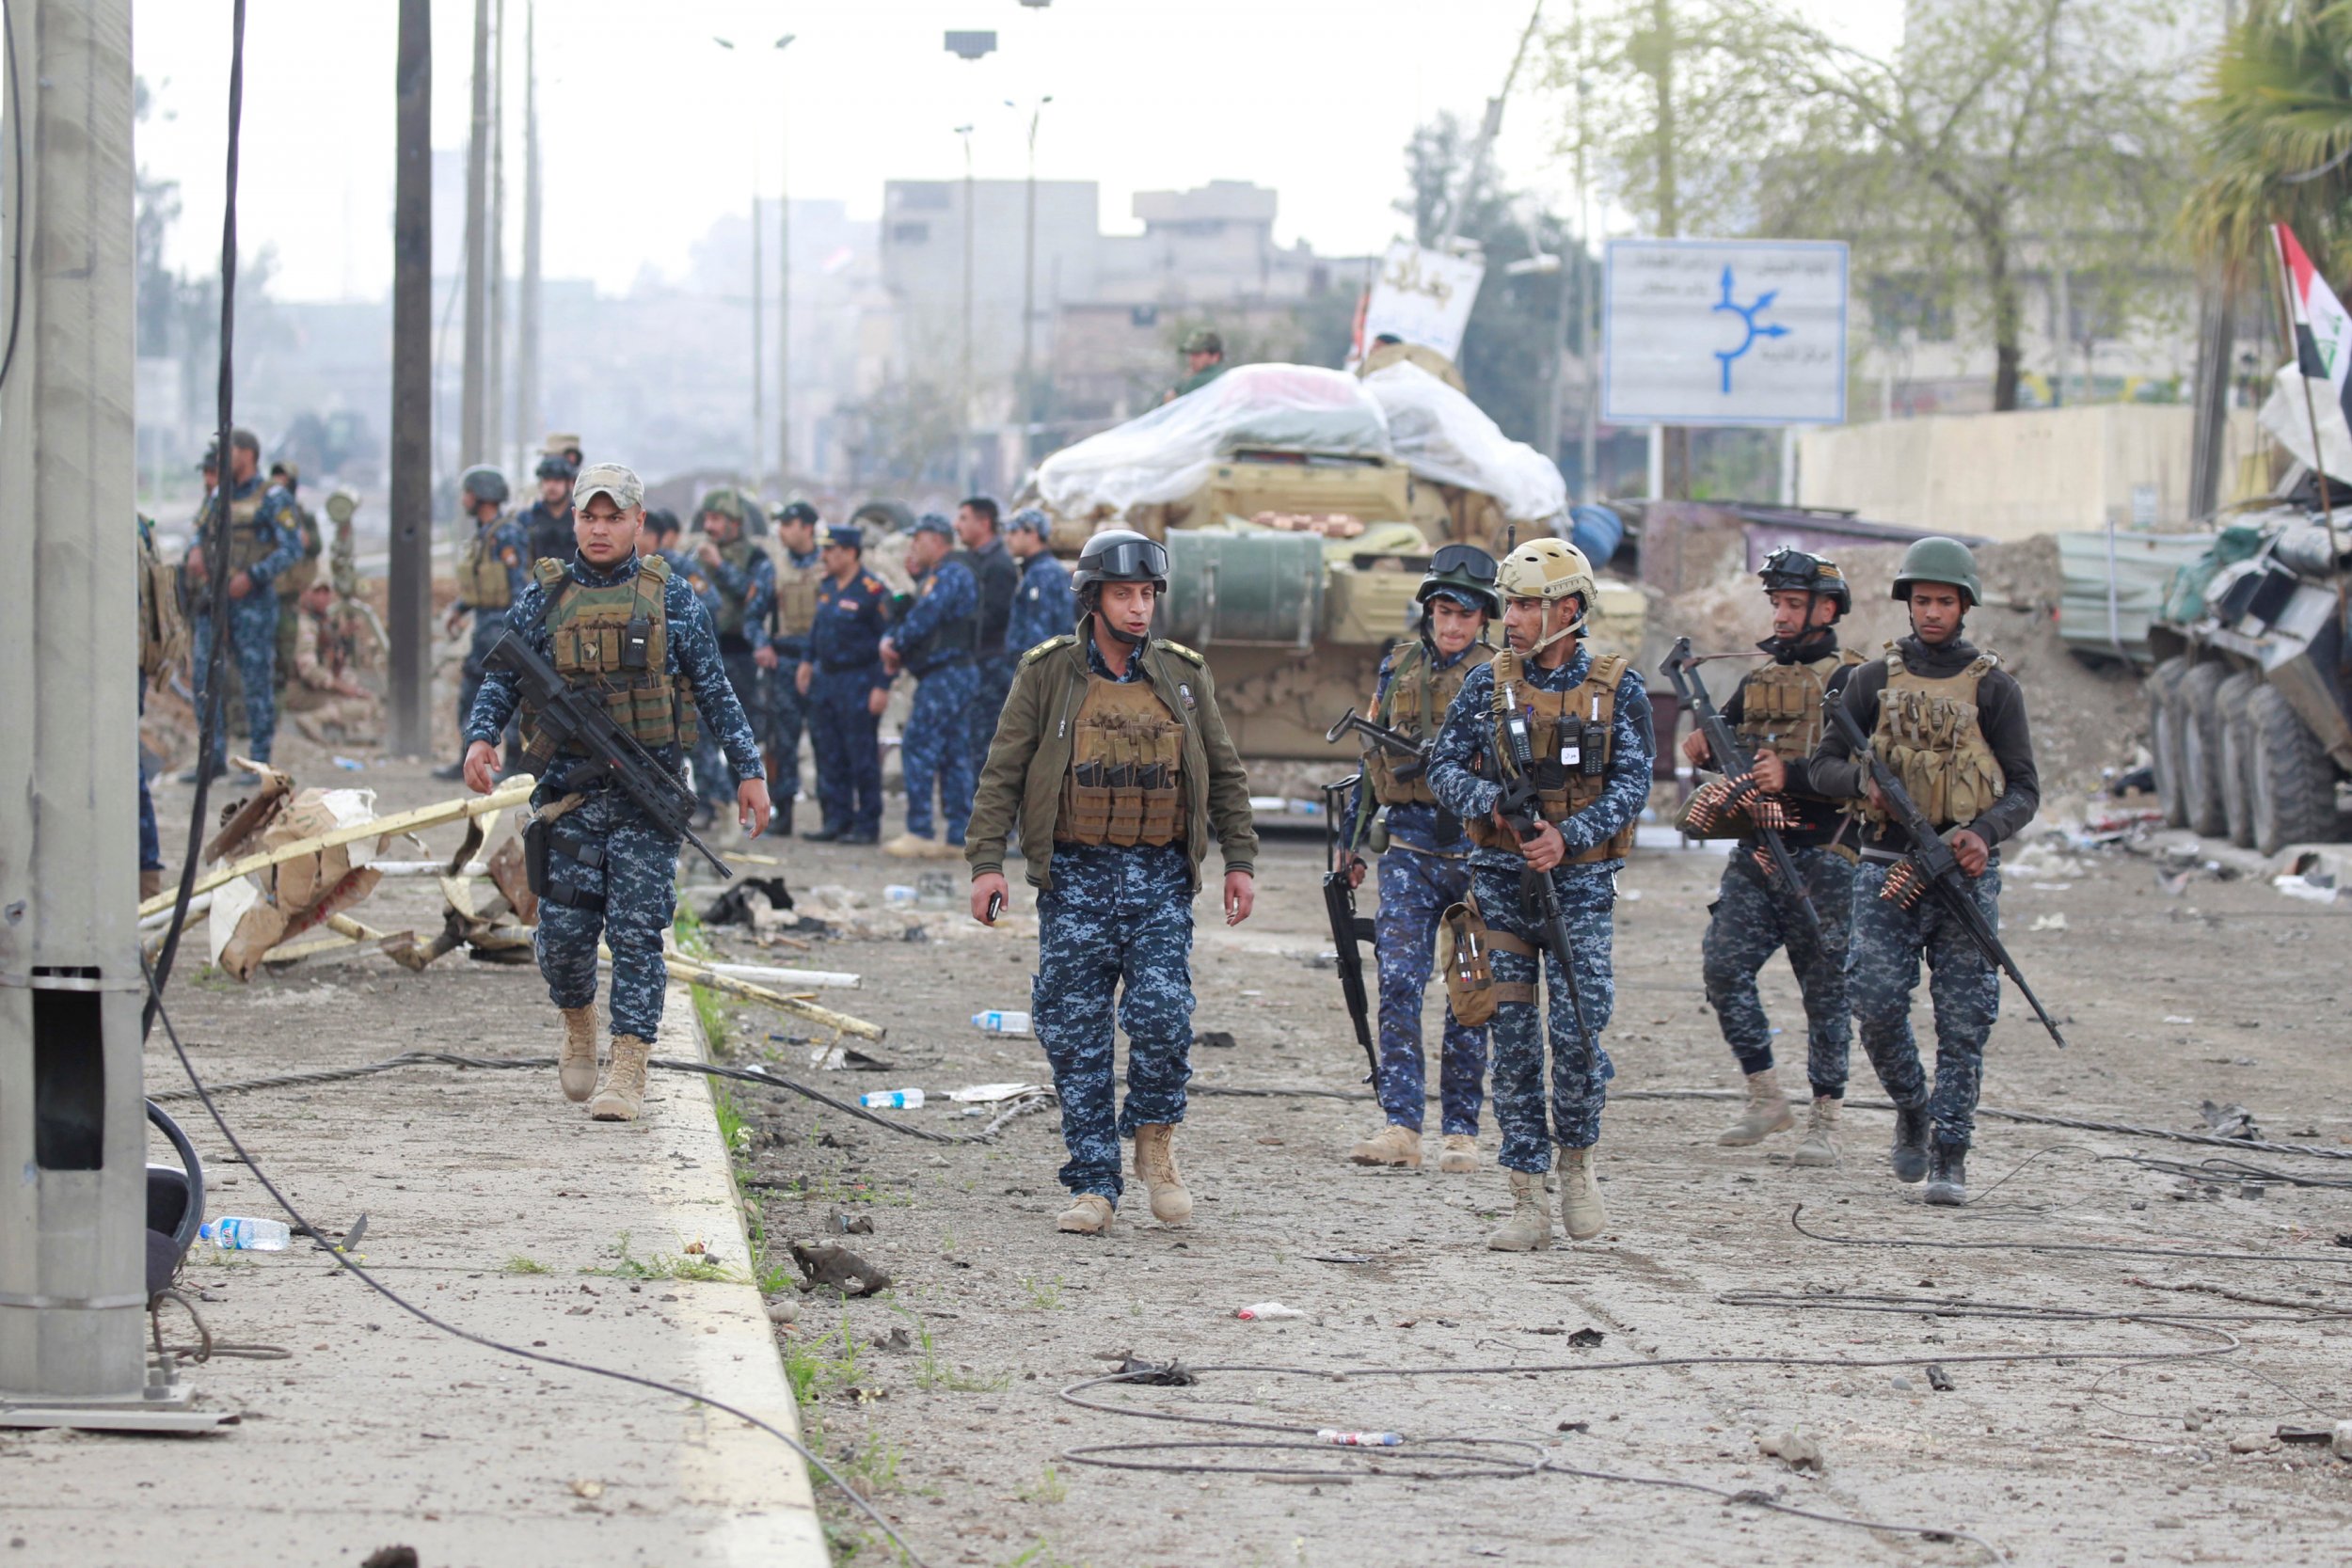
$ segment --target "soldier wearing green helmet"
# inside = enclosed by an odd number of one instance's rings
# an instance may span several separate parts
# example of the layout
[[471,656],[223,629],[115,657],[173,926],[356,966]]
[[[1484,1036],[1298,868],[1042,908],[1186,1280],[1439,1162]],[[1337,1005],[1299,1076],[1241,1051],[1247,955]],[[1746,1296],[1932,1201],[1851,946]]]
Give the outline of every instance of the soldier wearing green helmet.
[[[1872,1065],[1898,1112],[1890,1164],[1899,1180],[1926,1181],[1925,1201],[1950,1206],[1965,1202],[1965,1156],[1972,1141],[1984,1044],[1997,1014],[2000,974],[1966,933],[1932,898],[1909,907],[1887,894],[1889,873],[1910,849],[1862,764],[1833,727],[1809,761],[1788,765],[1788,789],[1855,801],[1862,824],[1848,968],[1851,1010]],[[1908,604],[1913,632],[1855,671],[1841,699],[1846,709],[1951,847],[1988,928],[1998,928],[1999,846],[2033,819],[2039,805],[2038,780],[2023,688],[1963,633],[1965,614],[1983,595],[1974,554],[1957,540],[1931,537],[1912,544],[1893,582],[1892,596]],[[1924,1074],[1909,1019],[1923,956],[1929,966],[1938,1051],[1933,1079]]]
[[1187,373],[1164,394],[1162,404],[1168,403],[1209,385],[1228,370],[1221,335],[1210,328],[1198,328],[1187,334],[1181,343],[1181,351],[1186,358]]
[[[755,519],[765,522],[756,499],[733,487],[717,487],[704,494],[698,511],[700,535],[689,547],[689,588],[707,604],[728,680],[757,732],[767,713],[763,669],[755,660],[756,643],[764,643],[776,589],[773,560],[748,532]],[[694,757],[697,789],[704,801],[703,822],[716,824],[732,798],[734,780],[713,736],[706,736]]]

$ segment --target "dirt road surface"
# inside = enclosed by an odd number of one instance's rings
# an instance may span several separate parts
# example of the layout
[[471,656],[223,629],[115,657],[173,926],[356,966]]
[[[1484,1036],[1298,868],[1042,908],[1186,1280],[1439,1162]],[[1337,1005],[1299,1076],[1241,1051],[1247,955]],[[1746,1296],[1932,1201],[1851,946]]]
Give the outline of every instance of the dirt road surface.
[[[1178,1146],[1199,1206],[1189,1227],[1158,1227],[1133,1193],[1107,1238],[1057,1235],[1059,1137],[1051,1109],[1015,1119],[988,1144],[918,1142],[771,1088],[729,1091],[746,1123],[736,1175],[762,1212],[769,1266],[788,1270],[790,1242],[846,1243],[896,1281],[878,1300],[805,1294],[777,1338],[812,1437],[933,1564],[1302,1565],[1598,1560],[1756,1563],[2338,1562],[2352,1533],[2352,1465],[2271,1434],[2351,1416],[2352,1226],[2352,1161],[2248,1152],[2247,1164],[2331,1188],[2179,1172],[2226,1149],[1985,1118],[1965,1211],[1929,1211],[1884,1172],[1890,1121],[1858,1046],[1843,1168],[1792,1169],[1793,1132],[1745,1150],[1716,1146],[1737,1075],[1697,984],[1697,947],[1721,856],[1645,848],[1620,882],[1613,1089],[1599,1156],[1612,1225],[1597,1242],[1521,1257],[1486,1251],[1503,1177],[1360,1169],[1345,1151],[1377,1124],[1326,953],[1313,841],[1269,840],[1256,918],[1229,930],[1200,904],[1197,1027],[1234,1042],[1195,1049],[1195,1097]],[[2252,878],[2163,890],[2148,855],[2111,851],[2012,861],[2004,933],[2073,1042],[2060,1053],[2008,991],[1984,1073],[1986,1106],[2186,1131],[2206,1099],[2249,1107],[2265,1137],[2352,1154],[2344,1037],[2352,907],[2295,902]],[[721,1050],[840,1095],[919,1085],[930,1101],[894,1119],[954,1135],[984,1125],[939,1097],[962,1085],[1051,1079],[1035,1040],[978,1032],[971,1013],[1027,1006],[1035,948],[1032,897],[1019,881],[1006,928],[983,931],[961,912],[961,863],[908,863],[793,841],[781,847],[800,907],[834,917],[768,946],[740,926],[704,933],[729,958],[863,973],[865,988],[823,999],[889,1025],[882,1071],[816,1070],[803,1026],[755,1007],[716,1007]],[[483,1046],[548,1050],[535,976],[454,959]],[[256,981],[238,1025],[298,1061],[312,1018],[273,998],[390,969],[369,954]],[[1191,1386],[1109,1386],[1061,1397],[1133,1356],[1193,1369]],[[891,1560],[833,1496],[819,1496],[840,1561]],[[952,906],[891,905],[883,887],[944,870]],[[1785,1042],[1803,1037],[1792,983],[1775,965],[1765,996]],[[1320,1427],[1403,1433],[1391,1451],[1318,1445]],[[1818,1446],[1818,1472],[1762,1451],[1787,1433]],[[374,769],[389,809],[430,792]],[[1235,1308],[1271,1300],[1305,1316],[1245,1323]],[[382,1087],[352,1085],[330,1103],[364,1107]],[[1766,1507],[1915,1528],[1867,1530]]]

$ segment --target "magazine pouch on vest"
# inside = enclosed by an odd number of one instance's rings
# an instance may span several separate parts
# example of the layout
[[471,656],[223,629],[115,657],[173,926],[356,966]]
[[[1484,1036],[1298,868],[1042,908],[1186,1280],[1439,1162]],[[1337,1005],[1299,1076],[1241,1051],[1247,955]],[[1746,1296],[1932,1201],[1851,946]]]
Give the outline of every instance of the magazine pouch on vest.
[[[1999,664],[1996,656],[1982,653],[1963,671],[1947,677],[1928,677],[1909,672],[1892,644],[1886,652],[1887,681],[1879,700],[1878,721],[1871,738],[1872,751],[1897,774],[1915,802],[1939,829],[1967,824],[1992,806],[2006,790],[2006,779],[1981,729],[1977,700],[1979,681]],[[1890,819],[1866,803],[1862,815],[1881,825]]]
[[[591,587],[571,579],[563,563],[548,558],[535,563],[532,574],[549,599],[544,621],[550,640],[550,661],[570,684],[598,692],[613,721],[649,749],[674,744],[691,750],[697,736],[696,715],[690,689],[668,673],[664,594],[671,568],[660,556],[643,558],[632,577],[613,585]],[[548,756],[551,747],[526,706],[521,722],[524,751],[533,756]]]
[[[1489,650],[1476,645],[1450,668],[1436,669],[1425,645],[1416,642],[1398,650],[1387,689],[1374,705],[1373,721],[1424,740],[1436,731],[1470,671],[1487,661]],[[1398,758],[1384,748],[1375,746],[1366,752],[1363,767],[1374,798],[1380,805],[1415,804],[1437,804],[1424,775],[1400,782],[1395,773]]]
[[[1521,677],[1518,657],[1507,651],[1494,658],[1496,706],[1490,758],[1508,755],[1502,713],[1507,690],[1528,715],[1534,762],[1533,782],[1542,819],[1556,824],[1597,802],[1607,787],[1607,766],[1613,754],[1614,694],[1629,667],[1626,658],[1613,655],[1593,657],[1584,679],[1567,691],[1543,691]],[[1633,824],[1629,822],[1620,832],[1563,862],[1568,865],[1621,859],[1632,847]],[[1488,848],[1517,847],[1510,834],[1488,818],[1464,823],[1474,843]]]
[[1165,845],[1182,836],[1182,773],[1184,728],[1147,680],[1118,682],[1089,674],[1086,695],[1074,721],[1071,770],[1066,774],[1054,837],[1077,844]]

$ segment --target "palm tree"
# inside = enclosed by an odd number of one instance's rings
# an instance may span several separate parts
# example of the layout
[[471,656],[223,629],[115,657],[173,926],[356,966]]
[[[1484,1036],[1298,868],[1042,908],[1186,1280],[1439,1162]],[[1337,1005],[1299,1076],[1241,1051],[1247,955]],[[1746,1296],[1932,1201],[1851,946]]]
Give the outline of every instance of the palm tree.
[[2228,286],[2239,285],[2268,262],[2271,223],[2287,222],[2324,277],[2352,262],[2352,0],[2256,0],[2216,58],[2206,92],[2191,105],[2204,131],[2201,177],[2184,211],[2185,226],[2201,259]]

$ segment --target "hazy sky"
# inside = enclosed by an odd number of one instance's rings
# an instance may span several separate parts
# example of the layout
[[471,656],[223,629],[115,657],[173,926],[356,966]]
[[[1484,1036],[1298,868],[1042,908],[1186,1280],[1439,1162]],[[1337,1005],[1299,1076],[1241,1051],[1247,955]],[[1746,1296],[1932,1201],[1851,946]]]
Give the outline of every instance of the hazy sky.
[[[745,208],[756,161],[763,194],[779,189],[778,145],[788,137],[791,194],[844,199],[854,216],[875,216],[884,179],[960,176],[959,124],[972,123],[975,168],[982,179],[1022,175],[1027,103],[1050,93],[1037,141],[1040,176],[1099,182],[1104,228],[1132,231],[1131,193],[1246,179],[1279,191],[1277,235],[1335,254],[1375,250],[1395,235],[1402,149],[1413,128],[1445,108],[1471,120],[1503,78],[1530,0],[1056,0],[1041,8],[994,0],[542,0],[536,6],[548,277],[587,277],[618,293],[646,269],[675,276],[715,216]],[[248,0],[239,230],[245,246],[276,245],[283,298],[381,297],[389,284],[396,7],[389,0]],[[230,5],[227,0],[146,0],[135,8],[135,65],[158,97],[137,150],[150,174],[180,181],[183,209],[170,261],[196,272],[217,266]],[[1572,201],[1570,173],[1552,151],[1562,116],[1535,64],[1521,75],[1497,151],[1507,179]],[[469,124],[472,0],[435,0],[435,146],[462,148]],[[1901,24],[1893,0],[1805,0],[1804,9],[1865,47],[1890,48]],[[520,215],[520,64],[526,0],[507,0],[510,226]],[[998,53],[970,64],[943,50],[946,29],[994,29]],[[1546,24],[1565,22],[1572,0],[1547,0]]]

